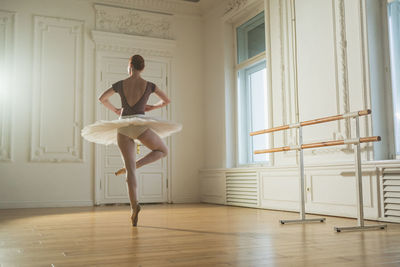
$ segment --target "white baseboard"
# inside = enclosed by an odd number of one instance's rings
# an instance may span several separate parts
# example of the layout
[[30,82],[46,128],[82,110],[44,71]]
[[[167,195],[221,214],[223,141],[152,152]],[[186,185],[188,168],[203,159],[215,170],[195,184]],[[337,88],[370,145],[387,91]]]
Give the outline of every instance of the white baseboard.
[[50,202],[44,201],[25,201],[7,202],[0,201],[0,209],[26,208],[41,208],[50,207],[76,207],[89,206],[93,206],[94,202],[91,200],[84,200],[76,201],[69,200],[65,201],[48,201]]
[[179,204],[188,203],[200,203],[200,199],[195,197],[178,197],[174,198],[172,202],[177,204],[181,203]]
[[400,218],[396,219],[398,218],[388,218],[383,217],[379,218],[379,221],[385,222],[396,223],[400,223]]

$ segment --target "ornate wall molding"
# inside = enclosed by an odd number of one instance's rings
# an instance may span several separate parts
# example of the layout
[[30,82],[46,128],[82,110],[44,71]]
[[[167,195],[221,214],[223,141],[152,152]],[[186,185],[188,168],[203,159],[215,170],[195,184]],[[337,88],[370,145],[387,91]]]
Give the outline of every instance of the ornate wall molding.
[[173,39],[172,34],[172,16],[163,14],[147,12],[124,8],[106,6],[104,5],[95,5],[96,15],[96,30],[109,32],[130,34],[131,35],[145,36],[166,39]]
[[[293,19],[291,12],[291,0],[279,0],[277,4],[279,12],[279,49],[280,71],[281,108],[282,124],[283,125],[294,123],[299,119],[295,117],[299,114],[297,99],[298,97],[296,86],[296,75],[295,71],[296,65],[296,48],[295,29],[292,23]],[[292,130],[282,132],[283,141],[282,145],[295,145],[297,142],[297,129],[290,129]],[[291,153],[284,152],[285,156]]]
[[264,9],[264,1],[260,0],[229,0],[227,3],[223,17],[223,20],[227,22],[234,23],[235,23],[237,19],[244,15],[244,16],[248,13],[253,13],[257,8],[260,12],[265,10]]
[[[341,114],[350,112],[349,95],[348,70],[347,53],[346,27],[345,14],[345,5],[344,0],[332,0],[332,26],[333,24],[332,32],[334,40],[334,56],[335,64],[334,69],[336,73],[336,86],[335,86],[337,98],[336,100],[337,114]],[[332,138],[337,140],[350,138],[351,134],[350,120],[339,120],[337,123],[335,128],[332,133]],[[336,147],[316,149],[309,150],[304,153],[307,155],[325,155],[343,153],[351,153],[352,149],[350,145],[346,147]]]
[[172,14],[188,15],[197,16],[202,16],[202,11],[198,3],[190,3],[179,0],[96,0],[96,3],[110,4],[124,7],[137,9],[150,11],[153,12],[160,12]]
[[[34,16],[33,86],[32,109],[32,126],[31,157],[32,161],[58,162],[63,161],[83,161],[82,142],[80,131],[82,126],[83,80],[83,60],[84,48],[83,33],[84,27],[83,22],[74,20],[39,16]],[[60,49],[64,53],[59,53]]]
[[[296,83],[296,74],[295,70],[297,61],[296,58],[297,54],[295,40],[295,29],[292,23],[291,4],[291,0],[286,0],[282,1],[279,1],[280,33],[281,40],[280,41],[280,54],[282,65],[281,71],[282,101],[283,106],[282,111],[283,124],[289,124],[297,122],[296,114],[299,114],[297,99],[298,91]],[[284,132],[284,145],[295,145],[297,142],[297,129],[292,129],[292,130]]]
[[226,5],[225,14],[226,14],[230,12],[234,12],[240,9],[246,5],[249,0],[230,0],[228,3],[227,7]]
[[[337,111],[338,114],[350,112],[349,95],[348,70],[347,55],[346,25],[345,16],[345,5],[344,0],[332,0],[331,4],[332,20],[333,29],[332,27],[334,55],[335,65],[331,67],[336,73],[336,84],[335,88],[337,97],[336,101]],[[335,140],[349,138],[351,129],[349,121],[338,121],[332,132],[332,136]],[[307,150],[305,154],[314,155],[345,153],[351,152],[349,147],[337,147],[333,148],[327,148]],[[281,23],[287,22],[289,24],[291,19],[290,15],[286,14],[281,9],[280,16],[286,15],[286,20],[281,18]],[[287,49],[288,43],[290,40],[284,36],[280,36],[284,40],[281,45],[281,49]],[[285,34],[289,29],[287,27],[281,30],[281,35]],[[297,137],[291,134],[288,139],[293,142],[293,137]],[[281,52],[281,58],[284,59],[285,52]],[[285,82],[282,82],[282,90],[285,90],[284,86]],[[284,103],[289,104],[288,100],[282,100]],[[279,1],[280,7],[285,1]],[[295,39],[297,37],[292,34],[291,38]],[[289,111],[289,115],[295,112],[294,111]],[[290,91],[286,94],[290,96],[291,92]],[[288,68],[283,67],[283,71]],[[288,97],[284,93],[283,97]],[[288,112],[283,110],[284,114]],[[285,77],[283,73],[281,77]]]
[[12,12],[0,11],[0,78],[1,82],[0,87],[0,161],[8,161],[12,160],[11,129],[12,131],[12,104],[14,87],[11,85],[13,84],[12,77],[14,77],[14,66],[13,62],[14,46],[14,26],[15,14]]
[[[344,0],[334,0],[332,9],[333,9],[334,26],[335,46],[337,82],[337,94],[339,98],[337,99],[338,105],[338,114],[350,112],[349,95],[348,69],[347,52],[346,24],[345,17],[345,5]],[[338,130],[336,134],[339,139],[350,137],[350,123],[348,119],[344,121],[338,121]]]
[[[280,75],[281,73],[281,84],[282,100],[281,98],[282,103],[282,125],[286,125],[287,123],[287,115],[286,108],[283,108],[284,107],[286,106],[286,92],[285,87],[286,89],[285,82],[285,67],[286,69],[285,63],[284,44],[285,46],[284,37],[284,31],[283,10],[282,1],[279,1],[279,25],[280,43],[279,41],[280,49],[280,54],[281,70]],[[288,144],[288,131],[283,132],[283,144],[286,145]]]
[[155,38],[139,36],[132,36],[124,34],[113,33],[98,31],[92,31],[92,36],[94,40],[96,47],[96,51],[117,52],[127,54],[140,54],[145,56],[166,57],[173,57],[176,43],[172,40],[167,40]]

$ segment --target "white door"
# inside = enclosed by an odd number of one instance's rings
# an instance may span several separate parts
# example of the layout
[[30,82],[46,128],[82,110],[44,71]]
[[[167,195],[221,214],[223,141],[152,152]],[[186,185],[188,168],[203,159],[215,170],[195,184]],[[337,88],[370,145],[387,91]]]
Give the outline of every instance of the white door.
[[[96,200],[97,204],[114,203],[129,203],[125,179],[126,175],[115,176],[114,172],[123,166],[123,161],[120,154],[119,149],[116,145],[96,145],[96,181],[97,191]],[[167,157],[138,169],[136,173],[138,181],[138,192],[139,202],[144,203],[148,203],[167,202],[167,185],[168,177],[169,155]],[[128,58],[106,57],[100,59],[99,81],[98,96],[104,90],[111,87],[112,84],[127,77]],[[143,78],[154,83],[169,96],[169,91],[167,85],[167,80],[169,63],[155,60],[146,60],[146,67],[142,74]],[[118,119],[118,116],[98,103],[96,120],[111,120]],[[145,113],[150,116],[161,118],[166,120],[170,119],[166,108],[164,108]],[[117,107],[121,106],[120,96],[115,94],[110,99],[111,103]],[[150,151],[145,147],[141,145],[139,154],[136,155],[137,160],[145,155]],[[149,100],[149,104],[153,104],[159,100],[153,93]],[[168,138],[165,140],[167,147],[170,147]]]

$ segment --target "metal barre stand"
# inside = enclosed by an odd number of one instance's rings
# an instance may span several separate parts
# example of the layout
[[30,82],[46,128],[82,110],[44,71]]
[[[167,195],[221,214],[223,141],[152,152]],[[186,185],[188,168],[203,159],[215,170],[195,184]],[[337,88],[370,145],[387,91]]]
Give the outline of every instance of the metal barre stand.
[[[373,225],[366,226],[364,223],[363,196],[362,185],[361,156],[360,143],[380,141],[380,136],[360,138],[359,116],[362,116],[371,114],[371,110],[363,110],[356,112],[352,112],[345,114],[328,117],[286,125],[250,133],[251,136],[294,128],[299,128],[299,142],[297,146],[289,146],[277,148],[260,150],[253,151],[255,154],[281,152],[280,151],[298,150],[300,154],[299,170],[300,174],[300,219],[296,220],[280,220],[280,224],[294,223],[325,222],[326,218],[321,218],[305,219],[305,197],[304,164],[304,160],[303,149],[348,144],[352,144],[354,148],[355,162],[356,185],[357,191],[357,212],[358,226],[348,227],[334,227],[335,232],[362,230],[370,230],[387,229],[387,224]],[[343,119],[347,119],[348,118],[355,118],[356,138],[354,139],[329,141],[309,144],[303,144],[302,127],[305,126]]]
[[381,229],[382,230],[387,228],[387,224],[368,225],[367,227],[364,223],[364,211],[363,200],[362,177],[361,153],[360,144],[360,134],[359,119],[359,115],[353,117],[355,120],[356,138],[353,143],[354,152],[355,160],[355,170],[357,194],[357,226],[347,227],[333,227],[336,232],[348,231],[367,230],[377,230]]
[[281,225],[282,224],[291,223],[302,223],[321,222],[321,223],[326,221],[326,218],[306,218],[305,205],[305,184],[304,163],[304,155],[302,147],[303,143],[302,127],[299,123],[289,127],[292,128],[298,128],[298,138],[299,142],[298,143],[298,147],[294,148],[297,149],[299,153],[299,161],[300,183],[299,182],[300,189],[300,212],[299,210],[300,215],[300,219],[294,220],[280,220]]

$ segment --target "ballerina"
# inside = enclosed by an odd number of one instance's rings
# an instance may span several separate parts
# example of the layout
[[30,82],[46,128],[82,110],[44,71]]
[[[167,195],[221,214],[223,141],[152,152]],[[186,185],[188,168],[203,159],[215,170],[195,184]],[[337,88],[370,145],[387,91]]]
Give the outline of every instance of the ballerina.
[[[161,138],[168,136],[175,132],[180,131],[182,127],[180,124],[167,121],[156,118],[145,116],[145,112],[164,107],[171,102],[165,93],[153,83],[145,80],[140,76],[145,66],[144,59],[139,55],[135,55],[130,58],[128,69],[129,75],[127,79],[118,81],[102,93],[99,100],[103,105],[121,117],[117,120],[108,121],[102,120],[87,126],[82,131],[82,136],[89,141],[104,145],[117,144],[119,148],[124,162],[125,168],[119,170],[116,175],[127,172],[127,182],[129,198],[131,207],[131,220],[133,226],[137,226],[138,217],[141,207],[138,203],[136,169],[167,156],[168,150]],[[148,154],[136,162],[136,143],[140,143],[152,150]],[[116,108],[108,99],[115,93],[119,93],[121,100],[122,108]],[[161,100],[155,105],[148,105],[147,102],[151,93],[155,93]]]

